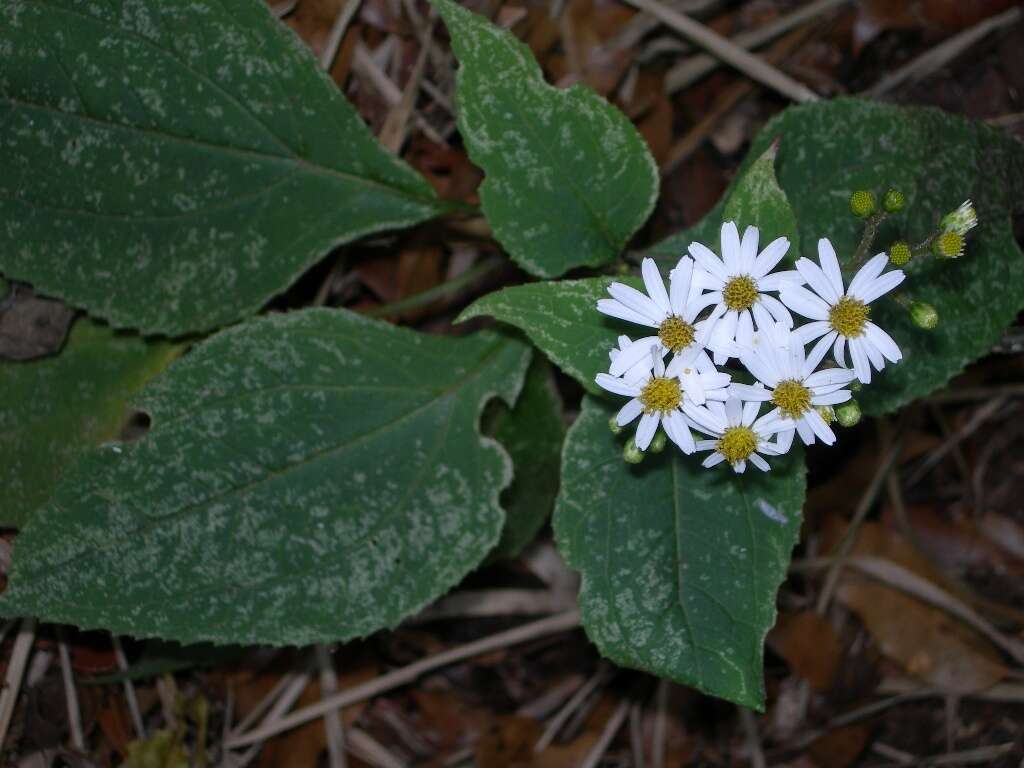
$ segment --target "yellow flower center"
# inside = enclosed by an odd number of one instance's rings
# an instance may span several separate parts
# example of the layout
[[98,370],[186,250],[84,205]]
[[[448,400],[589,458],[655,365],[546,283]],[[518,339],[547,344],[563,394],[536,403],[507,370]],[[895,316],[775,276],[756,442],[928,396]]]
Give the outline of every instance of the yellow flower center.
[[750,427],[740,426],[728,427],[716,445],[716,449],[731,464],[749,458],[755,451],[757,447],[757,436]]
[[870,314],[870,307],[857,299],[847,296],[840,299],[829,311],[829,321],[833,330],[848,338],[856,338],[862,335]]
[[658,336],[664,346],[672,352],[679,352],[692,344],[695,338],[695,327],[681,318],[673,315],[664,320],[659,327]]
[[786,416],[793,419],[797,418],[810,408],[811,402],[811,394],[809,389],[797,380],[789,379],[781,382],[775,387],[771,402],[781,409]]
[[756,301],[759,295],[756,282],[750,276],[743,275],[732,278],[728,281],[723,290],[723,301],[730,310],[739,311],[749,309]]
[[682,398],[682,390],[678,379],[671,377],[653,377],[642,389],[639,399],[644,408],[644,412],[649,414],[657,412],[666,413],[678,408]]

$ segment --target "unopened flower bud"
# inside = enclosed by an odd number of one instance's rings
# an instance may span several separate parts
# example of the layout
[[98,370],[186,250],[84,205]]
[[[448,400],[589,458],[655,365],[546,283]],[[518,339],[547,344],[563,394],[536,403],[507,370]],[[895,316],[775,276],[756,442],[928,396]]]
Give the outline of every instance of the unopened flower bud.
[[853,392],[857,392],[861,390],[863,386],[859,380],[855,379],[849,383],[846,388]]
[[964,248],[964,239],[962,235],[954,230],[946,230],[936,237],[932,244],[932,252],[937,258],[948,259],[955,259],[962,255]]
[[889,213],[899,213],[905,206],[906,200],[904,194],[900,191],[894,188],[890,188],[885,194],[883,198],[882,205],[884,210]]
[[647,450],[653,453],[661,453],[667,445],[667,435],[662,431],[658,431],[655,435]]
[[938,326],[939,316],[937,311],[932,305],[925,302],[915,301],[910,305],[910,312],[913,322],[919,327],[926,330],[931,330]]
[[622,428],[617,422],[617,417],[612,416],[609,420],[609,428],[613,435],[617,435],[621,433]]
[[911,258],[912,254],[910,246],[904,241],[897,241],[891,245],[888,254],[890,263],[897,267],[905,265]]
[[835,410],[830,406],[825,405],[823,406],[817,406],[816,410],[826,424],[831,424],[836,418]]
[[957,209],[943,217],[940,223],[940,229],[954,231],[962,237],[977,225],[977,215],[976,210],[970,200],[966,200]]
[[623,450],[623,457],[626,462],[632,464],[638,464],[644,460],[644,452],[639,449],[636,444],[635,439],[631,437],[626,443]]
[[866,218],[875,212],[876,206],[874,197],[871,192],[864,190],[857,190],[850,196],[850,208],[852,213],[861,218]]
[[852,399],[838,406],[835,410],[837,420],[840,425],[844,427],[852,427],[858,424],[861,420],[862,414],[859,404]]

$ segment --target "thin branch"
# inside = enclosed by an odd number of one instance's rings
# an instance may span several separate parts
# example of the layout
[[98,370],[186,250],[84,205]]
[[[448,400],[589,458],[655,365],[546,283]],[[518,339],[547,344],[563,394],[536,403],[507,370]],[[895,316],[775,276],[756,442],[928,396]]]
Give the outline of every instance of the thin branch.
[[272,723],[265,724],[250,732],[232,739],[226,746],[233,748],[255,743],[319,718],[326,712],[364,700],[409,683],[429,671],[501,648],[573,629],[579,625],[580,615],[578,610],[573,610],[499,633],[429,657],[381,676],[366,683],[352,687],[318,703],[304,707]]
[[[324,714],[324,722],[327,740],[330,768],[346,768],[344,729],[340,711],[336,709]],[[315,649],[317,664],[319,668],[319,679],[322,699],[337,693],[338,688],[338,682],[330,652],[323,644],[318,644]]]
[[756,720],[752,711],[748,707],[738,706],[740,719],[744,732],[750,759],[751,768],[766,768],[766,762],[760,738]]
[[594,691],[600,685],[606,682],[613,675],[607,664],[602,663],[595,674],[581,687],[572,696],[546,727],[534,747],[534,752],[541,752],[548,747],[566,722],[572,715]]
[[342,41],[350,23],[361,5],[361,0],[348,0],[339,13],[329,34],[320,58],[320,64],[323,69],[329,71],[332,67]]
[[504,263],[502,259],[487,259],[448,281],[403,299],[366,310],[363,314],[372,317],[386,317],[398,315],[408,311],[432,304],[436,301],[455,293]]
[[58,628],[58,652],[60,661],[73,748],[84,754],[86,749],[79,702],[74,680],[73,671],[64,631]]
[[630,707],[630,700],[624,697],[607,722],[598,740],[587,755],[584,761],[580,764],[580,768],[596,768],[627,717]]
[[712,30],[708,27],[675,10],[659,0],[626,0],[629,4],[649,13],[688,39],[760,83],[796,102],[816,101],[819,97],[813,91]]
[[[138,738],[145,739],[146,735],[133,681],[127,675],[122,684],[133,724]],[[112,634],[111,636],[114,654],[119,669],[125,674],[129,669],[122,645],[118,637]]]
[[12,655],[8,663],[3,688],[0,692],[0,750],[4,745],[7,734],[15,709],[22,681],[34,643],[36,631],[36,619],[29,618],[23,620],[17,634],[12,651]]

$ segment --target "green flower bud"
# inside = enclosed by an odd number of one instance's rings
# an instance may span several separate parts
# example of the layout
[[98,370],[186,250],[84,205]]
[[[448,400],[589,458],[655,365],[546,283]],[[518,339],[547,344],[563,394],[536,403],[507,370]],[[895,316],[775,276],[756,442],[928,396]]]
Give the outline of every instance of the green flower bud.
[[846,388],[853,392],[857,392],[861,390],[863,385],[859,380],[855,379],[849,383]]
[[935,238],[932,244],[932,252],[937,258],[948,259],[955,259],[962,255],[964,248],[964,237],[955,230],[948,230],[943,232]]
[[617,418],[613,416],[609,420],[609,428],[613,435],[617,435],[621,433],[622,427],[617,424]]
[[831,424],[836,418],[835,410],[830,406],[817,406],[816,410],[826,424]]
[[977,214],[973,205],[970,200],[967,200],[954,211],[944,216],[940,222],[940,229],[954,231],[962,237],[977,225]]
[[884,195],[882,203],[883,209],[889,213],[899,213],[905,206],[906,200],[904,194],[895,188],[890,188]]
[[864,190],[858,190],[853,193],[850,198],[850,208],[853,214],[861,218],[865,218],[873,214],[876,209],[876,205],[874,197],[871,192]]
[[626,462],[632,464],[639,464],[644,458],[644,453],[636,446],[635,438],[631,437],[626,443],[623,450],[623,457]]
[[859,423],[862,417],[862,413],[859,405],[856,401],[852,399],[838,406],[835,410],[837,420],[840,425],[844,427],[852,427]]
[[647,450],[653,453],[661,453],[667,445],[667,436],[664,432],[659,430],[655,435]]
[[915,301],[910,305],[910,312],[913,322],[919,327],[926,330],[931,330],[938,326],[939,316],[936,309],[932,305],[925,302]]
[[888,255],[891,263],[897,267],[905,265],[911,259],[912,253],[909,245],[904,241],[897,241],[891,245]]

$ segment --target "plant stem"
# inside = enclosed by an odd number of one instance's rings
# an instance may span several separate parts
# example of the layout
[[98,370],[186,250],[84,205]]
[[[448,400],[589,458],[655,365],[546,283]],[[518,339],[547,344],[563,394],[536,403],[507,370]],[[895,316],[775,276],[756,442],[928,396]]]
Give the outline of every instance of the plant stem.
[[392,316],[425,306],[456,292],[504,263],[502,259],[488,259],[459,275],[447,281],[408,297],[367,310],[364,314],[371,317],[383,317]]
[[861,241],[852,259],[851,264],[852,267],[857,267],[865,260],[878,231],[879,225],[888,215],[884,212],[877,212],[868,218]]

